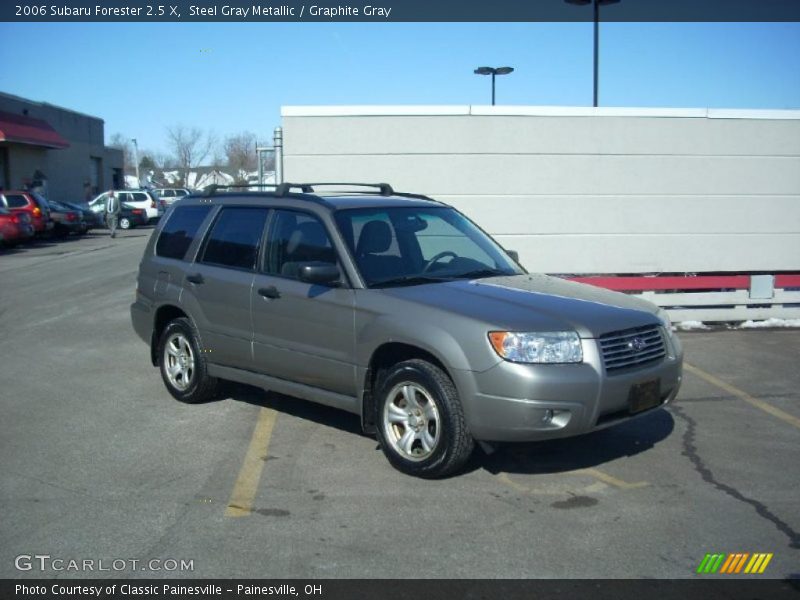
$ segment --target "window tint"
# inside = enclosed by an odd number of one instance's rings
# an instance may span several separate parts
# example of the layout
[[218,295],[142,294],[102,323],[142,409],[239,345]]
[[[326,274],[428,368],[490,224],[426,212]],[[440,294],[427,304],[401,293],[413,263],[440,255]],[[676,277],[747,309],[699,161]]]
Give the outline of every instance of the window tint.
[[18,208],[25,207],[29,204],[25,196],[18,194],[11,194],[5,196],[7,204],[9,208]]
[[163,197],[174,197],[175,195],[175,191],[173,190],[163,190],[162,194],[160,195]]
[[269,210],[265,208],[224,208],[216,220],[206,241],[201,262],[240,269],[253,270],[256,265],[260,240]]
[[323,224],[314,216],[304,213],[287,210],[277,210],[269,231],[265,267],[265,273],[297,279],[300,266],[307,262],[318,262],[336,264],[335,252]]
[[160,233],[156,246],[156,255],[169,258],[183,259],[188,249],[195,237],[200,226],[212,207],[208,206],[191,206],[178,208],[174,211]]
[[[133,193],[127,195],[132,196],[134,202],[139,202],[148,201],[149,199],[148,195],[145,193]],[[127,200],[130,201],[132,200]]]

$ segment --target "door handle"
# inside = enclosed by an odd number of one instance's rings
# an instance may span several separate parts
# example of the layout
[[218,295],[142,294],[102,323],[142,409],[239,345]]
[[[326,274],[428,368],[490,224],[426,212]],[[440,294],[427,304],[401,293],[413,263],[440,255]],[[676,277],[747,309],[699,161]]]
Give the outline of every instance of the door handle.
[[267,287],[258,289],[258,294],[262,296],[269,299],[275,299],[280,298],[280,293],[275,286],[271,286]]
[[194,284],[200,284],[204,283],[204,279],[202,275],[203,274],[196,274],[186,275],[186,280]]

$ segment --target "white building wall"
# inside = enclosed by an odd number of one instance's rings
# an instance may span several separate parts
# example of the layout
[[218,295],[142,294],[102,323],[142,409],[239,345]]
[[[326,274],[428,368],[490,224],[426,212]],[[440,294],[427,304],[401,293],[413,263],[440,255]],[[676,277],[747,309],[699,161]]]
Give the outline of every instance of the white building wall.
[[550,273],[614,273],[800,270],[800,111],[757,111],[458,106],[452,107],[283,107],[284,165],[286,181],[387,181],[397,189],[427,194],[458,207],[507,246],[520,252],[521,262],[531,270]]

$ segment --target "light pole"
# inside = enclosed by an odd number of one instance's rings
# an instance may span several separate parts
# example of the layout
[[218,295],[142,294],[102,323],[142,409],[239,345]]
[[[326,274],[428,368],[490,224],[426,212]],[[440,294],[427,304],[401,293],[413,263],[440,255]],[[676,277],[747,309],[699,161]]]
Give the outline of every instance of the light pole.
[[139,169],[138,152],[138,146],[137,139],[133,138],[132,140],[134,150],[134,154],[135,170],[137,181],[137,188],[141,187],[140,173]]
[[480,75],[492,75],[492,105],[495,106],[495,79],[496,75],[504,75],[509,74],[515,70],[511,67],[502,67],[496,68],[488,67],[480,67],[474,70],[474,73]]
[[582,6],[592,4],[594,12],[594,42],[593,81],[593,106],[598,107],[598,76],[599,54],[599,7],[620,2],[620,0],[565,0],[566,3]]

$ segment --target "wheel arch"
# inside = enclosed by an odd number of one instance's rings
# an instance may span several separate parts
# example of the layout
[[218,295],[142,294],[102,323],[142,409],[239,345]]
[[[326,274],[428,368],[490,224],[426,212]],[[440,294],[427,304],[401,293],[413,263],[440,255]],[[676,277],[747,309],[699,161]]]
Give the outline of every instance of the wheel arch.
[[151,353],[151,361],[154,367],[158,365],[158,343],[165,328],[172,321],[178,318],[186,318],[192,320],[183,310],[174,305],[166,304],[157,309],[154,316],[150,347]]
[[361,419],[362,429],[367,433],[375,433],[374,411],[375,403],[375,393],[381,377],[392,365],[411,359],[421,359],[427,361],[441,369],[452,381],[453,378],[443,360],[428,350],[412,344],[401,342],[387,342],[376,348],[372,354],[364,377],[361,408]]

